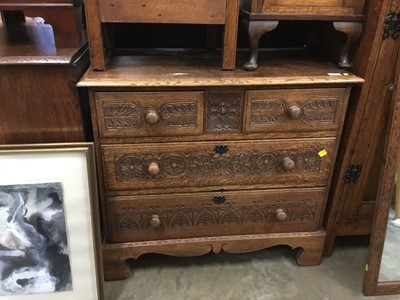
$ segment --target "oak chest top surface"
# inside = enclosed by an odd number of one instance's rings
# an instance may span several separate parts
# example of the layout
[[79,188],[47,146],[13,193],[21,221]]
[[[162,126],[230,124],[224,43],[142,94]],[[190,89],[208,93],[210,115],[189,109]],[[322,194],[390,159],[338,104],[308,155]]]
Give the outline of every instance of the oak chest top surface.
[[[250,72],[240,69],[233,71],[222,71],[219,67],[219,54],[207,52],[191,52],[174,51],[155,55],[148,54],[144,55],[114,56],[110,61],[107,72],[101,72],[89,70],[78,84],[79,87],[184,87],[207,86],[254,86],[267,85],[271,86],[321,84],[345,85],[362,83],[363,79],[325,61],[307,58],[302,55],[287,55],[286,51],[260,53],[260,60],[265,60],[256,71]],[[243,53],[238,53],[238,60],[244,60]]]

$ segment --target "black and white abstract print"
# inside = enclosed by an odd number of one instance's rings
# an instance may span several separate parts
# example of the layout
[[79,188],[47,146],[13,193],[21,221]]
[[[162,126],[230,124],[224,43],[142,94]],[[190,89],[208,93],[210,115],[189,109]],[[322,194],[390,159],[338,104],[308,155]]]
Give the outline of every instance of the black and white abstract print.
[[62,183],[41,183],[39,184],[15,185],[0,186],[0,296],[7,295],[21,295],[43,293],[52,293],[72,290],[72,280],[68,247]]

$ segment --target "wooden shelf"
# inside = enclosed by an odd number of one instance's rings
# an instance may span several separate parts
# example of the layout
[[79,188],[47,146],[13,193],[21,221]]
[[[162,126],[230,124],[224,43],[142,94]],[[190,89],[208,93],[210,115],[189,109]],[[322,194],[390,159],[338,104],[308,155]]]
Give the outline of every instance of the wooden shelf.
[[[360,84],[364,80],[344,70],[339,68],[335,64],[313,58],[309,58],[301,51],[265,51],[260,53],[260,67],[252,73],[239,68],[234,71],[222,71],[219,67],[220,56],[218,52],[208,51],[163,50],[156,51],[144,51],[145,54],[135,53],[131,55],[112,56],[108,66],[107,72],[89,70],[77,85],[81,87],[162,87],[227,86],[244,85],[248,86],[269,85],[294,85],[334,83],[341,84]],[[237,58],[239,62],[244,62],[247,52],[238,52]]]

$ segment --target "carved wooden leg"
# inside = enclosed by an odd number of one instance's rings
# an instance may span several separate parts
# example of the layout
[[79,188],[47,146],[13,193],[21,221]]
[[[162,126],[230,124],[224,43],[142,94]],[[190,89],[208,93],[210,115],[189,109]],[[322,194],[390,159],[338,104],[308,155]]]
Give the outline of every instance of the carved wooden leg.
[[130,275],[131,271],[125,259],[122,259],[112,254],[111,255],[107,255],[105,250],[105,252],[103,252],[103,261],[104,279],[107,281],[120,280],[127,279]]
[[350,61],[349,60],[348,55],[351,48],[360,35],[362,31],[362,23],[358,22],[333,22],[334,28],[338,31],[345,33],[347,36],[347,40],[343,47],[342,47],[340,55],[340,60],[338,64],[340,67],[345,68],[350,68],[352,65]]
[[244,66],[245,69],[250,71],[256,69],[257,67],[259,41],[262,35],[266,33],[275,29],[278,25],[279,21],[256,21],[252,20],[247,22],[248,30],[247,28],[249,38],[250,46],[250,58],[248,62]]

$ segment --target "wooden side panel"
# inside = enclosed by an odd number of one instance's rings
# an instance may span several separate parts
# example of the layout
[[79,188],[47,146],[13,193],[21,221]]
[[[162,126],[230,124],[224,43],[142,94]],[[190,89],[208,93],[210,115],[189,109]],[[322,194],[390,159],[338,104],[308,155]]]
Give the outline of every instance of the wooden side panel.
[[163,0],[99,0],[100,17],[101,22],[125,22],[148,23],[175,23],[198,24],[224,24],[225,20],[226,0],[180,0],[179,3],[171,4],[171,2]]
[[93,70],[104,70],[106,63],[104,46],[103,35],[100,21],[99,12],[99,5],[97,0],[85,0],[85,8],[87,31],[89,48],[90,50],[91,62],[91,66]]
[[181,238],[243,234],[252,234],[290,232],[309,231],[318,230],[324,205],[325,189],[313,189],[273,190],[200,193],[135,196],[127,197],[110,197],[108,202],[109,208],[110,230],[111,242],[125,242]]

